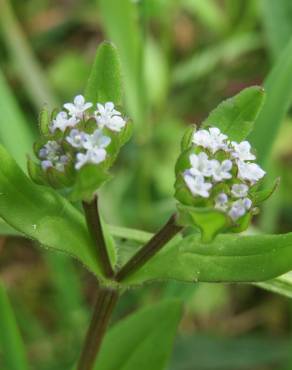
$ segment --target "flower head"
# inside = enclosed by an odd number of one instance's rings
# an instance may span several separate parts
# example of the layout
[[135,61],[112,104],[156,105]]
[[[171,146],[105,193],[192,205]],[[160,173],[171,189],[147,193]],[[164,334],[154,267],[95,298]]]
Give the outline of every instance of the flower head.
[[66,103],[64,104],[64,108],[68,111],[71,116],[77,118],[83,118],[84,114],[84,112],[93,106],[94,105],[90,102],[85,102],[85,100],[84,96],[80,95],[77,95],[74,99],[74,103]]
[[[184,196],[181,190],[177,192],[178,199],[182,202],[192,206],[197,205],[200,207],[213,207],[225,213],[234,222],[251,210],[253,201],[247,196],[254,193],[250,189],[265,175],[265,171],[260,168],[256,163],[252,162],[255,158],[251,151],[251,144],[247,141],[243,141],[239,143],[232,141],[216,127],[212,128],[199,130],[194,133],[192,137],[192,141],[195,145],[188,151],[183,151],[181,156],[188,156],[190,167],[185,169],[186,160],[179,161],[177,166],[181,166],[181,173],[187,188],[194,197],[193,201],[188,197]],[[177,181],[180,187],[181,182]]]

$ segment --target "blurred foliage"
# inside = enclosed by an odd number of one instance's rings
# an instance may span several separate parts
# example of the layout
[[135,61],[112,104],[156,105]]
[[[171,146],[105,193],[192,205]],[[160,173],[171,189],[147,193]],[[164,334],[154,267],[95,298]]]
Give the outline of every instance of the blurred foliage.
[[[89,0],[81,2],[74,0],[49,1],[45,0],[0,0],[0,140],[23,167],[36,132],[38,110],[44,104],[54,106],[60,101],[68,101],[84,89],[97,44],[109,38],[117,44],[121,57],[123,74],[126,80],[125,100],[129,116],[135,118],[136,130],[133,140],[125,147],[114,171],[117,176],[102,189],[102,204],[104,216],[109,223],[155,231],[173,209],[174,162],[179,152],[179,142],[186,125],[202,121],[221,100],[235,94],[246,86],[264,84],[268,95],[264,111],[258,119],[258,131],[254,138],[261,159],[273,177],[282,176],[280,189],[267,204],[261,217],[255,221],[256,232],[266,231],[283,232],[292,231],[292,129],[289,111],[291,104],[291,68],[292,6],[290,0],[144,0],[137,1]],[[169,369],[173,370],[236,369],[258,370],[291,369],[291,304],[289,299],[249,285],[235,285],[181,284],[172,282],[146,286],[144,290],[126,292],[114,314],[114,321],[126,316],[140,306],[175,297],[183,299],[185,308]],[[2,285],[0,295],[7,328],[1,326],[0,343],[0,369],[17,369],[17,358],[24,363],[26,356],[31,369],[46,370],[70,370],[78,355],[95,294],[95,279],[80,266],[61,255],[54,256],[38,248],[31,242],[15,235],[13,230],[0,223],[0,274],[11,302],[11,306]],[[260,285],[265,288],[291,297],[291,279],[289,275]],[[130,245],[121,233],[117,241],[119,248],[134,249],[150,235],[134,236]],[[8,339],[2,334],[8,330],[12,333]],[[14,329],[16,320],[21,331]]]

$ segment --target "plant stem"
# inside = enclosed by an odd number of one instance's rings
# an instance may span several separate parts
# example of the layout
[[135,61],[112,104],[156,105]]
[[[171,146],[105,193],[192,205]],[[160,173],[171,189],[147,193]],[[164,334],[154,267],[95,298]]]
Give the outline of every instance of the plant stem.
[[104,336],[112,313],[118,300],[119,295],[118,291],[105,288],[99,287],[97,299],[92,318],[84,343],[82,352],[79,361],[78,365],[77,370],[93,370],[95,362],[101,346],[102,341]]
[[115,277],[116,281],[121,281],[123,280],[141,267],[158,252],[162,249],[162,247],[180,231],[184,228],[176,224],[176,214],[173,214],[169,219],[165,225],[150,239],[148,243],[137,252],[118,272]]
[[111,265],[102,229],[102,226],[98,208],[98,199],[96,195],[93,200],[90,202],[83,201],[83,206],[88,227],[90,233],[96,244],[99,257],[105,275],[109,278],[114,277],[114,271]]

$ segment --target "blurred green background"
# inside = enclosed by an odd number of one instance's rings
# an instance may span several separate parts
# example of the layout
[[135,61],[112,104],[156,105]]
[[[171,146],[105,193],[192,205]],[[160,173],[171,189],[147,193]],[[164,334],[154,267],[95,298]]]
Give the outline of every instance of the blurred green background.
[[[101,190],[102,210],[106,220],[112,224],[137,228],[153,232],[168,218],[175,206],[173,198],[174,166],[179,150],[179,141],[187,125],[200,122],[220,101],[251,85],[264,84],[271,94],[253,140],[261,155],[261,163],[270,173],[281,177],[281,187],[255,221],[255,232],[290,232],[292,223],[292,123],[289,110],[292,100],[292,0],[149,0],[134,1],[122,0],[58,0],[0,0],[0,142],[6,146],[23,168],[37,130],[37,113],[45,102],[51,109],[83,92],[98,43],[108,38],[117,45],[121,56],[127,112],[134,120],[136,127],[134,138],[124,149],[114,170],[115,178]],[[141,290],[126,291],[115,312],[114,321],[127,315],[139,307],[171,297],[182,298],[184,302],[184,313],[168,370],[238,370],[292,369],[292,305],[288,297],[272,293],[251,285],[182,284],[165,282],[146,286]],[[64,256],[51,254],[30,241],[14,235],[0,237],[0,276],[8,293],[25,346],[26,354],[34,370],[68,370],[77,358],[88,322],[96,291],[95,280],[83,267]],[[7,333],[10,324],[8,311],[6,324],[0,322],[0,369],[7,370],[8,357],[13,355]],[[120,248],[131,248],[129,244],[119,240]],[[289,295],[292,284],[284,293]]]

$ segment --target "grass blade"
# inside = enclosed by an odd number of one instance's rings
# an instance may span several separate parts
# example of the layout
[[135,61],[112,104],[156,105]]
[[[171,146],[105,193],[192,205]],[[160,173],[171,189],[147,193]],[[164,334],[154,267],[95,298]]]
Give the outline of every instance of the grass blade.
[[19,331],[15,317],[6,292],[4,286],[0,281],[0,342],[2,349],[4,360],[5,365],[5,369],[14,370],[28,370],[29,368],[22,339]]

